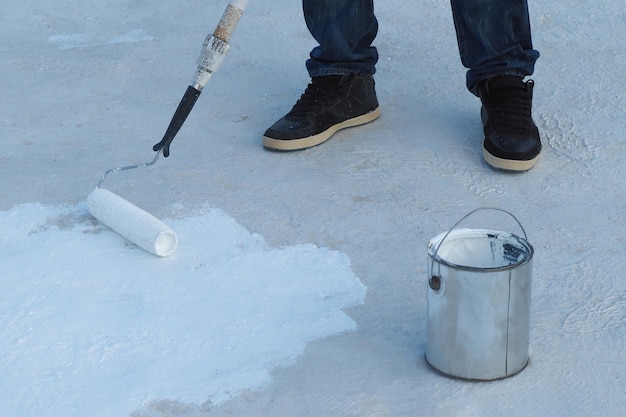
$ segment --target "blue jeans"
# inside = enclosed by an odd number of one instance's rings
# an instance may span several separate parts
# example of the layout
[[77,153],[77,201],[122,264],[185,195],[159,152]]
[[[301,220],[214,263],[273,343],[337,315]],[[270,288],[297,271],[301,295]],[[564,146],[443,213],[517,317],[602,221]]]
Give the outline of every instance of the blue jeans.
[[[462,64],[468,69],[466,78],[467,88],[476,95],[479,81],[491,76],[507,74],[523,76],[532,74],[539,54],[532,46],[527,0],[451,0],[452,10]],[[378,23],[374,13],[373,0],[303,0],[304,17],[309,30],[320,45],[311,50],[310,58],[306,63],[310,76],[339,75],[348,73],[367,74],[374,74],[378,56],[377,48],[372,45],[378,30]]]

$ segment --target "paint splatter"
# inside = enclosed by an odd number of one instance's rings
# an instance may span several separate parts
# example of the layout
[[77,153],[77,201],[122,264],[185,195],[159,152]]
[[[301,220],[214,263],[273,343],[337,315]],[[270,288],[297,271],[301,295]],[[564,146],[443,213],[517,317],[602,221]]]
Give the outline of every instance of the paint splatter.
[[66,49],[87,48],[106,45],[112,45],[126,43],[136,43],[144,41],[150,41],[154,39],[152,36],[140,29],[134,29],[124,34],[107,38],[87,33],[67,34],[53,35],[48,37],[49,42],[57,45],[59,49],[68,50]]

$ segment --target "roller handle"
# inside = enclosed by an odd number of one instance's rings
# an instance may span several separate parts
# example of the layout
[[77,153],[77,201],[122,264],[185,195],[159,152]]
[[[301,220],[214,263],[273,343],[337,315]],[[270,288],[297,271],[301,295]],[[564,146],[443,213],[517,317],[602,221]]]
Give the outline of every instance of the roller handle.
[[163,150],[163,157],[169,157],[169,147],[174,138],[184,123],[187,117],[190,113],[198,98],[201,92],[201,91],[191,86],[189,86],[186,91],[179,104],[161,141],[153,146],[153,150],[156,151]]
[[208,82],[212,75],[219,68],[230,49],[229,41],[235,28],[243,13],[247,0],[231,0],[227,6],[220,20],[213,33],[208,35],[203,44],[201,54],[197,61],[198,66],[192,82],[191,86],[201,91]]
[[248,0],[231,0],[227,6],[213,34],[213,36],[222,40],[228,42],[244,10]]
[[190,113],[200,94],[212,75],[219,67],[230,49],[229,39],[242,14],[248,0],[230,0],[213,34],[208,35],[204,41],[201,54],[198,60],[198,66],[192,82],[187,89],[177,108],[161,141],[153,146],[154,151],[163,150],[163,156],[168,157],[171,143]]

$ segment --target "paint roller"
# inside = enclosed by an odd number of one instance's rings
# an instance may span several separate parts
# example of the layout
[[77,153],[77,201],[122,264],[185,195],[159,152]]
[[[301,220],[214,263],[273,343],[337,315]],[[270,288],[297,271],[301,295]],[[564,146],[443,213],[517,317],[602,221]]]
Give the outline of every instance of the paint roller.
[[174,252],[178,243],[177,237],[174,231],[155,217],[119,196],[100,187],[110,173],[154,165],[161,154],[168,158],[170,144],[182,126],[201,93],[213,74],[219,67],[230,49],[229,39],[243,12],[248,0],[230,0],[214,32],[208,35],[204,41],[195,74],[180,102],[161,141],[152,147],[157,153],[151,162],[110,169],[106,171],[94,190],[87,196],[87,208],[91,215],[125,238],[147,251],[158,256],[165,257]]

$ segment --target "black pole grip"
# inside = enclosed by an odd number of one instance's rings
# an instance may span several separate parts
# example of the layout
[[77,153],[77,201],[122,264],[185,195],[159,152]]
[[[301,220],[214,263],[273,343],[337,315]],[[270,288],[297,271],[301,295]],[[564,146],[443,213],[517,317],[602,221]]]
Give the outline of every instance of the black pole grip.
[[189,86],[181,100],[172,118],[166,132],[161,141],[153,146],[153,150],[156,151],[163,150],[163,157],[169,157],[169,146],[189,115],[199,96],[201,91],[191,86]]

